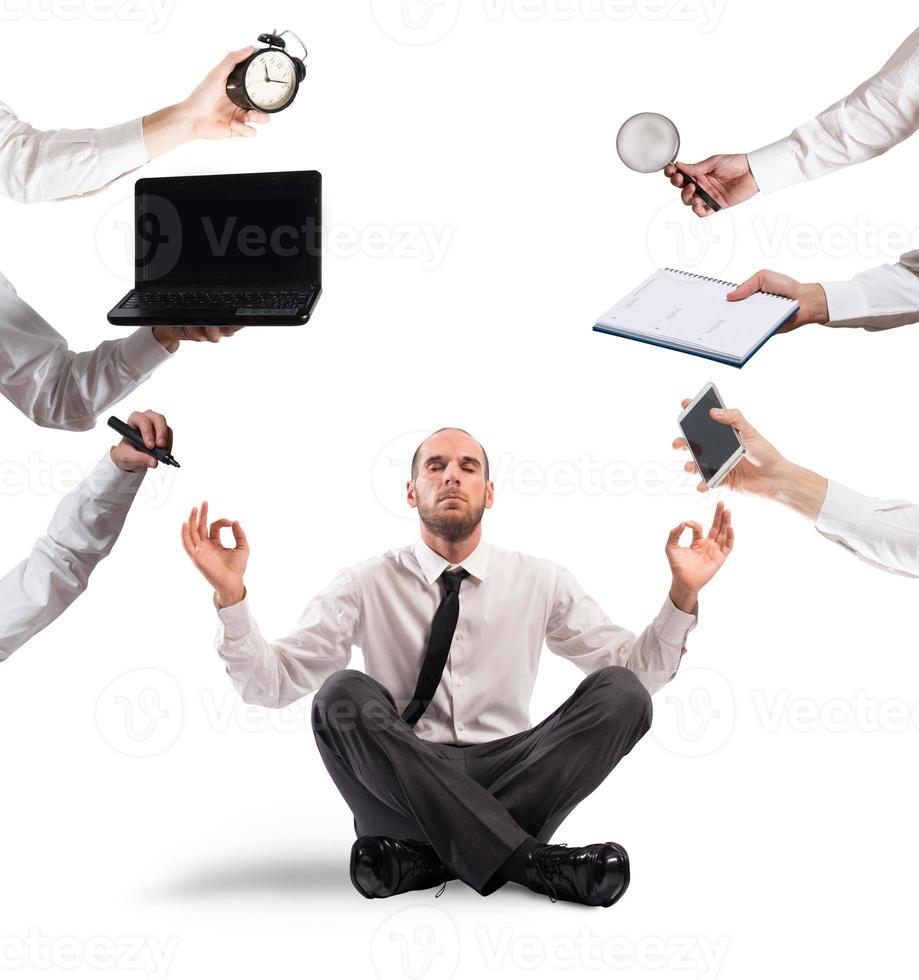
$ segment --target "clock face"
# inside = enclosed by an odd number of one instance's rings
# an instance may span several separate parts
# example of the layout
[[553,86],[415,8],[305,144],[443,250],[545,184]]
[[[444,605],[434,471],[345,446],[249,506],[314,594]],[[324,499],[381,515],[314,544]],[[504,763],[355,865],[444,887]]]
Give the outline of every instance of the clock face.
[[282,52],[268,51],[256,55],[247,68],[244,82],[246,94],[253,104],[261,109],[275,110],[283,107],[294,97],[296,82],[294,65],[289,57]]

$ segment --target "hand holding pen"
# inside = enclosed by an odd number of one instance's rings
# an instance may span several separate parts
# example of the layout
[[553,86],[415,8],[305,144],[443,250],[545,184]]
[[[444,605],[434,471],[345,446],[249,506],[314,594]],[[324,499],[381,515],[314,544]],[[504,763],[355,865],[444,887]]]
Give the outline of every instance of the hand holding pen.
[[113,448],[112,457],[116,464],[125,471],[136,471],[146,468],[155,468],[160,462],[177,467],[181,465],[171,455],[173,432],[162,415],[152,411],[131,413],[126,424],[113,415],[109,419],[107,424],[122,436],[122,442]]

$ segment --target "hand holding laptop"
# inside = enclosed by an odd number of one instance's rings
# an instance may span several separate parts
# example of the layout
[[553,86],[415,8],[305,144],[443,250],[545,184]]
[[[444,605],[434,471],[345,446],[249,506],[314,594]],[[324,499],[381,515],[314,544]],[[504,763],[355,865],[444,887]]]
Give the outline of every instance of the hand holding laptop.
[[200,327],[187,326],[183,327],[158,326],[153,328],[153,334],[155,338],[165,349],[171,353],[177,350],[180,342],[185,341],[198,342],[207,341],[213,343],[217,343],[224,337],[232,336],[242,328],[241,326],[225,327],[212,326]]

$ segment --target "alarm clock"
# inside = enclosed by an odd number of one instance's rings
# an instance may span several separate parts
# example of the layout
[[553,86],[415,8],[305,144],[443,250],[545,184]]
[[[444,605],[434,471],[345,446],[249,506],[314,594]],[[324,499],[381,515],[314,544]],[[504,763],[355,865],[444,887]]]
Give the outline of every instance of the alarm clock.
[[[266,33],[258,35],[258,41],[266,45],[235,66],[228,77],[226,85],[227,95],[234,104],[245,110],[252,109],[267,113],[276,113],[288,107],[293,101],[306,71],[305,61],[307,50],[301,39],[291,31],[286,30],[280,33]],[[290,56],[286,50],[285,34],[293,35],[303,49],[303,58]]]

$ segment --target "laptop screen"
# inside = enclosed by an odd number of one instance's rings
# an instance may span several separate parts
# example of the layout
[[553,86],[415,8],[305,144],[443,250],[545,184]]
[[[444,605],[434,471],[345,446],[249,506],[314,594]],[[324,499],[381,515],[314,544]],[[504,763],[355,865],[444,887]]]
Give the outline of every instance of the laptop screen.
[[301,290],[321,283],[321,175],[313,170],[292,172],[142,179],[135,186],[135,256],[137,285],[170,289],[178,287],[258,287]]

